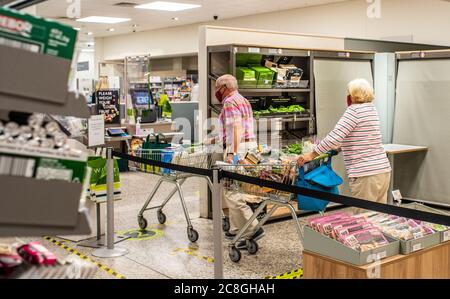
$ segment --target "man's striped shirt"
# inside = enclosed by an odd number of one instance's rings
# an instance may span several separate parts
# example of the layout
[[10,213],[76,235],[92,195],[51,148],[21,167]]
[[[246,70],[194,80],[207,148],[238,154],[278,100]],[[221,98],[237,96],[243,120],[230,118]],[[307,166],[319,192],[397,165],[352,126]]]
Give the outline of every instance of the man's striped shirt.
[[341,148],[347,172],[349,178],[363,177],[373,175],[390,172],[391,167],[385,151],[382,145],[382,140],[379,117],[378,113],[373,103],[366,103],[362,104],[354,104],[349,106],[333,130],[316,146],[315,151],[320,154],[325,153],[333,149]]

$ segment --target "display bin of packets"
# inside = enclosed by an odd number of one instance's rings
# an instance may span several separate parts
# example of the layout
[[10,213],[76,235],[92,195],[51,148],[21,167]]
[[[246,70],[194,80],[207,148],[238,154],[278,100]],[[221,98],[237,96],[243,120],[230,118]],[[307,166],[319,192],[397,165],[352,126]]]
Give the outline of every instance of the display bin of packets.
[[380,229],[386,235],[399,241],[400,243],[400,253],[405,255],[440,244],[441,236],[439,232],[424,224],[419,221],[396,216],[373,212],[369,212],[358,215],[365,217],[367,221]]
[[304,230],[304,249],[327,257],[359,266],[369,264],[380,260],[389,257],[399,254],[399,241],[386,236],[389,242],[388,244],[374,249],[363,251],[353,249],[329,237],[306,226]]
[[366,221],[364,217],[360,216],[354,216],[344,212],[340,212],[324,216],[315,217],[308,220],[308,224],[304,230],[304,249],[316,253],[338,260],[359,266],[368,264],[399,254],[399,241],[389,237],[384,234],[378,229]]
[[[434,230],[440,233],[440,242],[442,243],[450,241],[450,227],[444,225],[427,223],[425,224],[430,227]],[[433,213],[450,216],[450,213],[437,209],[435,209],[419,203],[412,203],[408,204],[402,205],[402,207],[409,208],[416,210]]]

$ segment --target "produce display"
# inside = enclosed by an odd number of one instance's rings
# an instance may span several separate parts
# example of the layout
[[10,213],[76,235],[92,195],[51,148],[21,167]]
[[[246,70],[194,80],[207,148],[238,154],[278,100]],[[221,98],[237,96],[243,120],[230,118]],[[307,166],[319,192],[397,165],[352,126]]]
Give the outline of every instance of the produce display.
[[370,223],[362,216],[358,215],[354,216],[344,212],[339,212],[329,215],[316,217],[309,219],[308,224],[312,229],[332,238],[350,248],[363,252],[389,244],[389,242],[386,238],[381,230]]
[[305,108],[300,105],[296,104],[297,105],[292,105],[285,107],[286,106],[281,106],[276,108],[272,106],[271,105],[268,109],[262,110],[255,110],[253,111],[253,115],[256,116],[267,114],[276,113],[300,113],[306,110],[305,109]]

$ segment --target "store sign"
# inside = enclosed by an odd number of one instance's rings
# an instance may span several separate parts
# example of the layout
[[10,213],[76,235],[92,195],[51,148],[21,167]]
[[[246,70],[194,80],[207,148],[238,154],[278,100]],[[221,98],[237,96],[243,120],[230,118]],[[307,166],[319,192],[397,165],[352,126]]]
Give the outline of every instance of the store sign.
[[105,124],[120,124],[120,115],[119,111],[120,107],[119,98],[119,90],[100,90],[96,92],[97,114],[104,116]]
[[81,62],[78,62],[77,65],[77,71],[89,71],[89,61],[85,61]]

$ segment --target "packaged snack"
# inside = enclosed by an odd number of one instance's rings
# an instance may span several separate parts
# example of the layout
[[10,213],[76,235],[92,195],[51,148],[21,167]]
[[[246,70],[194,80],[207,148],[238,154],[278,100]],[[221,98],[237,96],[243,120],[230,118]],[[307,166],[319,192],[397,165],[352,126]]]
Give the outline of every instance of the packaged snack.
[[388,241],[380,230],[372,227],[372,228],[354,232],[354,233],[346,235],[343,240],[343,244],[351,248],[356,250],[365,251],[377,248],[381,246],[387,245],[389,243]]
[[326,233],[324,231],[324,225],[329,226],[330,222],[340,220],[346,218],[350,217],[349,216],[348,214],[332,214],[334,215],[325,216],[314,223],[315,227],[316,230],[322,233]]
[[431,229],[436,232],[440,232],[450,230],[450,227],[443,225],[439,224],[435,224],[427,222],[423,222],[422,225],[426,227]]
[[322,221],[331,220],[332,220],[338,217],[342,217],[346,216],[346,217],[350,216],[346,213],[344,212],[340,212],[332,214],[325,216],[322,215],[308,219],[308,227],[309,225],[312,229],[317,230],[317,223]]
[[342,228],[365,222],[365,219],[363,218],[357,218],[353,216],[336,222],[334,222],[332,223],[331,228],[331,236],[333,239],[337,239],[336,231],[341,228]]
[[340,237],[337,238],[342,238],[346,236],[347,235],[355,233],[359,231],[365,230],[373,227],[372,223],[364,222],[362,223],[361,223],[349,226],[344,228],[338,229],[336,231],[336,235]]

